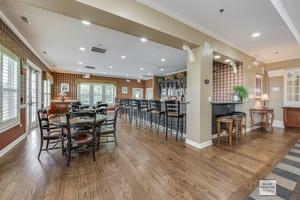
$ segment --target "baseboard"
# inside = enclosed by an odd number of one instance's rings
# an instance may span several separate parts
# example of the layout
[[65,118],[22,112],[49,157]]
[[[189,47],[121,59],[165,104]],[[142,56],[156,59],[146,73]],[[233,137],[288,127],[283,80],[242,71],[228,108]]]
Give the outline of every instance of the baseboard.
[[1,150],[0,151],[0,157],[1,157],[11,150],[11,149],[24,139],[26,137],[26,133],[25,133],[22,135],[7,146]]
[[212,145],[212,141],[210,140],[206,142],[200,143],[198,143],[188,139],[186,139],[185,142],[186,143],[196,148],[201,149],[202,149],[211,145]]
[[286,128],[284,126],[284,122],[283,121],[275,120],[273,122],[273,127],[284,128]]

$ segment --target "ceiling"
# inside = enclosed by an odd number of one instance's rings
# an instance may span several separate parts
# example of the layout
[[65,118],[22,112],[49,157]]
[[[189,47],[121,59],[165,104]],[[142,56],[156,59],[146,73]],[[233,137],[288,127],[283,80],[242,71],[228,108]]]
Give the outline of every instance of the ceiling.
[[[178,0],[136,0],[142,3],[174,18],[232,46],[252,56],[257,57],[262,61],[267,63],[291,59],[300,57],[300,45],[296,39],[300,32],[300,0],[208,0],[190,0],[186,1]],[[261,33],[261,36],[257,38],[252,38],[251,35],[257,32]],[[291,27],[287,21],[294,25],[296,31],[292,31]],[[218,12],[220,9],[224,9],[223,13]],[[282,10],[286,14],[282,16]],[[279,5],[279,8],[274,5]]]
[[[127,78],[146,79],[154,75],[164,75],[173,72],[185,69],[187,57],[184,51],[149,41],[145,42],[141,42],[141,38],[126,34],[100,26],[92,24],[88,26],[82,24],[81,20],[76,19],[44,10],[25,4],[13,1],[9,1],[0,5],[0,9],[3,13],[11,22],[38,53],[42,55],[43,59],[50,65],[55,66],[52,70],[59,71],[82,73],[89,73],[103,76],[122,77]],[[96,53],[89,50],[94,46],[107,49],[105,54]],[[22,21],[20,16],[26,16],[31,24],[27,24]],[[80,51],[79,47],[84,47],[87,51]],[[91,66],[96,69],[86,69],[85,66]],[[126,55],[126,59],[121,58],[122,55]],[[160,61],[164,58],[165,62]]]

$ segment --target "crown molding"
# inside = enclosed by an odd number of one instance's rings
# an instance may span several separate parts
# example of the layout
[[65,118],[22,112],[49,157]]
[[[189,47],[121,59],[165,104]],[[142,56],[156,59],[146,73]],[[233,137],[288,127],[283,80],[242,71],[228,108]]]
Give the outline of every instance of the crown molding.
[[38,59],[46,65],[51,72],[53,70],[51,66],[44,60],[40,54],[35,51],[35,50],[25,38],[12,23],[4,14],[0,9],[0,17],[4,22],[17,36],[30,50],[34,54],[38,57]]

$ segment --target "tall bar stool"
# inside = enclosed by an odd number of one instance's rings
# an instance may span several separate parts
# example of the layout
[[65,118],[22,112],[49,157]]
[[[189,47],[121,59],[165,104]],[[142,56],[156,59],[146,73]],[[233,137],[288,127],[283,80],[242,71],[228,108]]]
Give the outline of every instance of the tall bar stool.
[[145,121],[147,120],[149,111],[149,101],[144,99],[142,100],[140,100],[138,111],[139,111],[139,125],[140,127],[142,122],[143,123],[145,127]]
[[133,119],[134,118],[136,122],[136,126],[138,123],[139,114],[140,100],[136,99],[131,99],[130,102],[131,109],[130,114],[131,112],[130,117],[130,123],[132,123]]
[[227,131],[226,132],[226,137],[229,144],[232,145],[232,134],[234,119],[230,116],[221,116],[223,117],[219,117],[216,119],[217,123],[217,142],[219,145],[220,141],[221,133],[222,129],[221,131],[221,125],[224,124],[225,124],[226,129],[222,131]]
[[245,112],[232,112],[231,115],[234,116],[240,116],[242,119],[242,123],[241,124],[242,128],[244,131],[244,132],[246,136],[246,131],[247,123],[246,116],[247,116]]
[[165,112],[162,108],[162,104],[161,101],[157,100],[150,100],[149,103],[150,120],[150,133],[152,129],[153,120],[153,116],[154,118],[157,123],[157,135],[158,135],[161,122],[161,116],[165,117]]
[[173,126],[172,128],[173,119],[175,119],[177,123],[176,130],[176,142],[178,139],[179,128],[181,127],[181,137],[183,137],[183,129],[184,119],[185,113],[182,113],[180,109],[180,102],[176,100],[168,100],[166,101],[165,102],[166,119],[165,123],[166,129],[166,139],[167,141],[168,133],[168,129],[169,125],[168,123],[170,118],[170,124],[171,134]]
[[131,118],[131,99],[124,99],[125,105],[125,119],[127,122],[128,118],[130,122]]

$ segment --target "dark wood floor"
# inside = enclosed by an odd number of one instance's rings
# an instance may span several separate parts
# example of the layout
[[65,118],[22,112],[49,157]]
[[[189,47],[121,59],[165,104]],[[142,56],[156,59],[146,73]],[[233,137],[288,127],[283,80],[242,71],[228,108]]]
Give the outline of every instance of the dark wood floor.
[[0,159],[0,199],[54,199],[101,199],[105,200],[116,199],[158,200],[163,199],[231,199],[245,199],[255,187],[258,180],[268,174],[273,166],[278,162],[287,151],[300,137],[300,132],[296,130],[287,132],[277,129],[272,133],[255,132],[243,137],[238,143],[231,146],[224,144],[217,146],[212,146],[202,150],[195,149],[181,142],[175,142],[175,138],[165,141],[162,133],[158,138],[155,133],[150,133],[142,129],[137,129],[126,123],[120,123],[118,129],[118,137],[119,145],[116,149],[113,144],[102,146],[100,151],[96,154],[97,162],[93,162],[90,154],[84,153],[75,156],[68,169],[65,165],[65,159],[61,156],[61,152],[58,150],[42,154],[40,163],[37,159],[37,153],[39,141],[37,131],[34,131],[14,149]]

